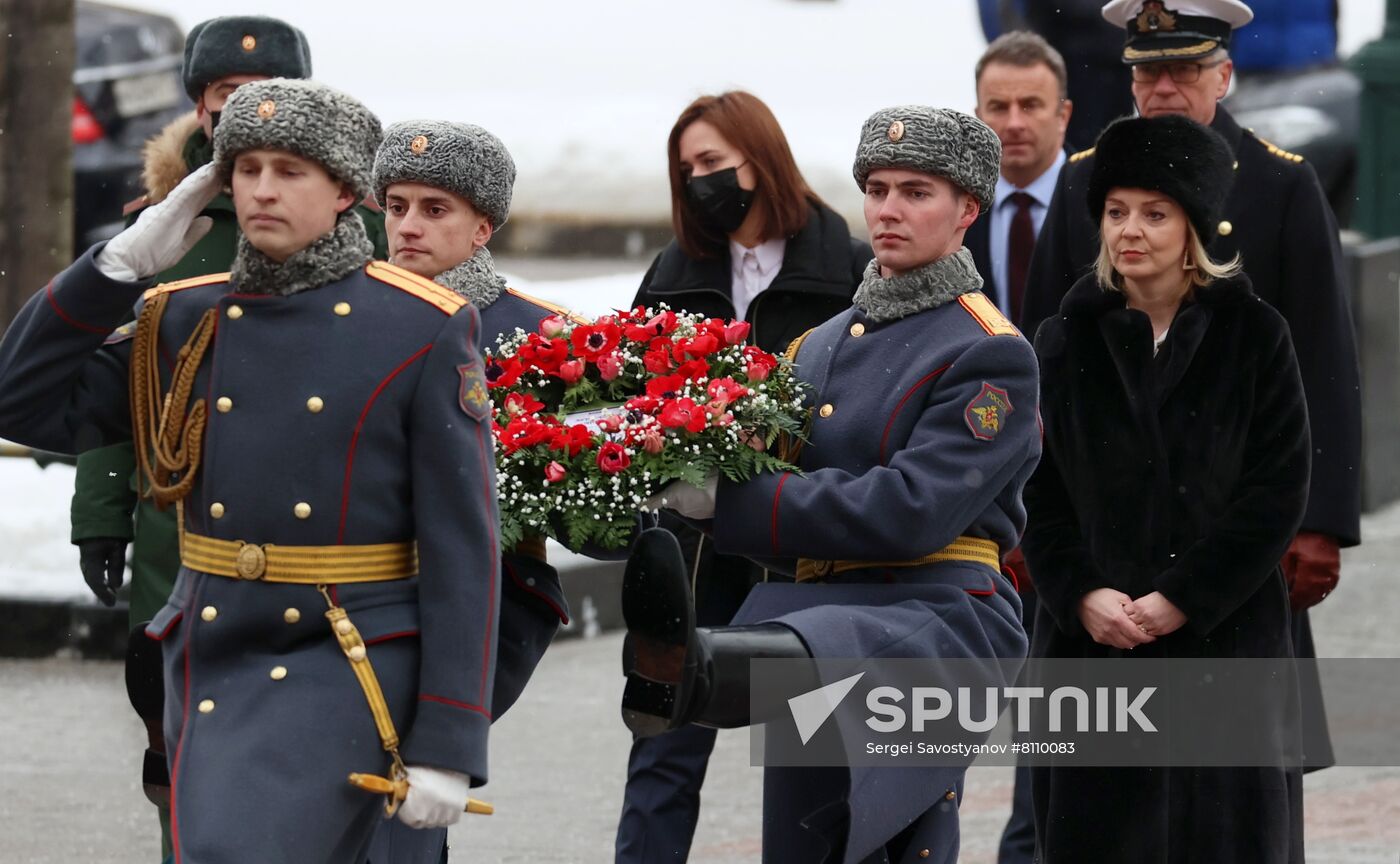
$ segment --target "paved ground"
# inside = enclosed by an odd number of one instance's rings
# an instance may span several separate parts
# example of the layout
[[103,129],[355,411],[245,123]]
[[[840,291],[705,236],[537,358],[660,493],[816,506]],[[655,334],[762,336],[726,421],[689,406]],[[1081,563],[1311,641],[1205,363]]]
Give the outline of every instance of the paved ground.
[[[1,860],[34,864],[67,864],[74,861],[152,864],[157,861],[155,823],[137,783],[141,732],[125,701],[117,663],[59,659],[0,662],[0,790]],[[608,862],[630,740],[618,719],[620,636],[611,635],[561,643],[550,652],[525,697],[498,726],[492,743],[493,781],[481,794],[499,808],[497,816],[469,818],[452,832],[457,862]],[[1308,777],[1308,851],[1311,864],[1393,864],[1400,859],[1400,768],[1333,768]],[[1400,509],[1367,520],[1367,546],[1345,554],[1343,586],[1318,610],[1315,620],[1323,656],[1400,657],[1400,586],[1393,577],[1400,555]],[[760,770],[749,767],[747,733],[722,733],[705,791],[703,815],[691,860],[700,864],[757,861]],[[990,864],[1011,796],[1009,768],[973,769],[963,810],[965,864]]]

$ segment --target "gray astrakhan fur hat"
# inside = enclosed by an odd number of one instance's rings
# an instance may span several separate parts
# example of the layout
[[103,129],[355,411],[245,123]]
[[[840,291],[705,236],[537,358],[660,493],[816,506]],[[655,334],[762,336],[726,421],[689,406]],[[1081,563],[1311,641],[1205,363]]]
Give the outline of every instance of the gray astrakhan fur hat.
[[476,125],[430,120],[416,120],[392,124],[387,130],[374,161],[373,190],[379,204],[384,207],[387,188],[396,182],[418,182],[457,194],[490,219],[493,227],[499,228],[508,218],[516,172],[515,164],[504,144],[490,132]]
[[195,25],[186,37],[182,75],[183,84],[190,98],[198,102],[207,85],[221,78],[232,75],[256,75],[304,79],[312,75],[310,50],[304,33],[286,22],[266,16],[226,16],[211,19]]
[[238,88],[228,99],[214,137],[214,162],[225,179],[231,175],[234,158],[241,152],[254,149],[284,150],[320,163],[335,178],[350,185],[359,198],[368,197],[375,150],[382,138],[379,119],[356,99],[317,82],[279,78],[249,83]]
[[885,108],[874,113],[863,125],[853,167],[854,178],[863,192],[870,172],[882,168],[901,168],[943,177],[975,197],[984,213],[991,209],[1000,168],[1001,144],[995,133],[977,118],[959,111],[915,105]]

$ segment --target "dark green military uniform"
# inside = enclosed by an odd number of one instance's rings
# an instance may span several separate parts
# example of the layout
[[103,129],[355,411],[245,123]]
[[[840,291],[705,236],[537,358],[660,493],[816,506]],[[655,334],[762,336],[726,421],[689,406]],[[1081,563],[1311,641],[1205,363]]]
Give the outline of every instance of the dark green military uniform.
[[[162,608],[171,592],[179,567],[176,524],[173,510],[162,512],[149,501],[138,502],[134,487],[135,454],[129,442],[91,450],[79,456],[71,509],[72,543],[94,538],[116,538],[132,541],[129,622],[132,629],[148,621]],[[158,282],[170,282],[229,270],[235,255],[239,230],[231,197],[220,193],[201,213],[213,219],[213,227],[178,264],[158,275]],[[184,163],[184,174],[212,161],[213,147],[204,131],[197,126],[187,138],[178,156]],[[386,256],[387,244],[382,212],[361,204],[358,210],[378,259]],[[128,225],[145,207],[157,202],[148,194],[128,206]],[[148,150],[148,160],[173,156]]]

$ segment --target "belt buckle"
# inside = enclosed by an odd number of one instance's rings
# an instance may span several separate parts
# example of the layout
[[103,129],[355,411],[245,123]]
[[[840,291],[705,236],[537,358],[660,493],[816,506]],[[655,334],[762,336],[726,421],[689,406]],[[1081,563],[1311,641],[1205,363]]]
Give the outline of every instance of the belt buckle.
[[235,570],[239,578],[247,580],[259,580],[265,575],[267,561],[265,551],[260,545],[245,543],[238,551],[235,562]]

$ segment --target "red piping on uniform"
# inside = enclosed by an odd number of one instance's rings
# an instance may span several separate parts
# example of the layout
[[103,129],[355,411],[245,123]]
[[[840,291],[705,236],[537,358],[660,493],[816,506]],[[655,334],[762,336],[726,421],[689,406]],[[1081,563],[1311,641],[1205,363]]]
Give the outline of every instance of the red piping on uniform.
[[87,332],[96,333],[106,336],[110,334],[113,328],[103,328],[85,324],[68,315],[57,303],[52,288],[53,281],[50,280],[45,289],[46,297],[50,305],[61,320],[73,327]]
[[344,543],[345,524],[347,517],[351,479],[354,458],[359,436],[370,409],[380,394],[392,380],[418,359],[428,353],[433,345],[429,344],[422,347],[397,367],[377,385],[365,404],[356,423],[348,450],[336,543],[339,545]]
[[921,387],[946,371],[951,364],[946,364],[918,380],[906,393],[901,399],[892,412],[888,420],[882,437],[880,449],[880,465],[886,464],[885,454],[888,438],[892,430],[893,424],[897,416],[904,406]]
[[414,629],[387,634],[363,641],[365,645],[369,646],[389,641],[394,639],[420,635],[420,630]]
[[180,612],[171,619],[163,630],[157,636],[151,637],[156,641],[163,641],[168,635],[173,626],[183,619],[183,612]]
[[530,586],[521,580],[516,573],[515,568],[507,561],[503,561],[505,570],[519,589],[536,597],[550,608],[561,621],[563,625],[568,625],[569,619],[566,613],[546,594]]
[[784,473],[780,478],[774,496],[772,508],[770,532],[773,555],[779,555],[779,523],[778,518],[780,498],[784,484],[791,475],[790,473]]
[[481,714],[491,720],[491,713],[481,706],[458,701],[443,697],[425,693],[419,693],[419,700],[424,701],[435,702]]

